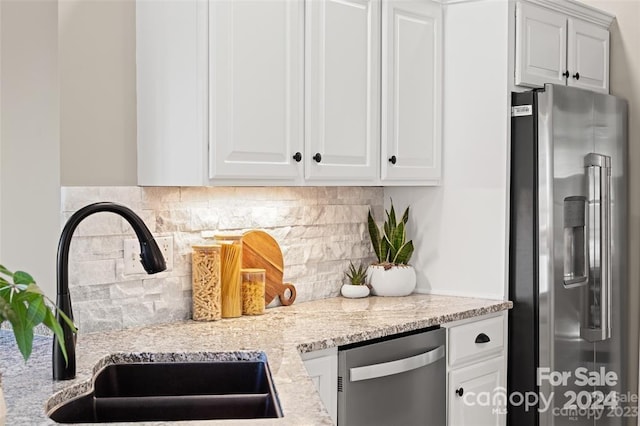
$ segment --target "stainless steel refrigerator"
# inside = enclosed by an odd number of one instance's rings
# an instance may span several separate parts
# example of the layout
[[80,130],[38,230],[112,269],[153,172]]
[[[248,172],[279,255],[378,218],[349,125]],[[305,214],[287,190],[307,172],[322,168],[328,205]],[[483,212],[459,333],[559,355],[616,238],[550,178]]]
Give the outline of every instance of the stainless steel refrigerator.
[[637,294],[628,279],[628,224],[627,103],[620,98],[565,86],[546,85],[543,89],[512,95],[512,116],[509,275],[509,297],[515,304],[509,315],[508,414],[508,424],[515,426],[540,425],[623,425],[637,423],[638,341]]

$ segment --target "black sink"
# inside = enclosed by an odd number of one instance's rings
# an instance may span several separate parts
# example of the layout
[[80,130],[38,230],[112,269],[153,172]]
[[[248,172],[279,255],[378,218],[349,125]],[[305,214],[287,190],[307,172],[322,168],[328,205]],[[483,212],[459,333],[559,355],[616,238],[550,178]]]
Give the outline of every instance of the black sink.
[[93,392],[74,399],[52,410],[49,414],[50,418],[61,423],[81,423],[127,421],[168,421],[191,420],[269,418],[283,417],[281,411],[266,359],[257,361],[153,362],[108,365],[95,376]]

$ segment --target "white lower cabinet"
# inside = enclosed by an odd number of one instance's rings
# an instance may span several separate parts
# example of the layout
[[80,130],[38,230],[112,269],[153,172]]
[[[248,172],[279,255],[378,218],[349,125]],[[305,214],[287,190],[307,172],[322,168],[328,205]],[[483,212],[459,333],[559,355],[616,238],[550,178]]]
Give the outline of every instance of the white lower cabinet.
[[[506,372],[507,312],[501,312],[441,325],[447,329],[447,425],[452,426],[506,426]],[[333,421],[337,424],[338,366],[338,354],[337,347],[301,354],[304,365]]]
[[338,385],[337,381],[338,375],[338,359],[337,348],[330,348],[328,349],[305,353],[301,355],[306,369],[315,385],[320,395],[321,399],[335,424],[337,424],[337,393]]
[[442,325],[448,329],[447,341],[447,413],[449,426],[504,426],[506,422],[506,357],[507,317],[505,312],[497,315],[486,316]]
[[504,385],[505,375],[504,362],[504,357],[500,356],[464,368],[454,369],[449,374],[449,396],[448,425],[498,426],[504,424],[504,410],[499,399],[506,395],[506,391],[497,390]]

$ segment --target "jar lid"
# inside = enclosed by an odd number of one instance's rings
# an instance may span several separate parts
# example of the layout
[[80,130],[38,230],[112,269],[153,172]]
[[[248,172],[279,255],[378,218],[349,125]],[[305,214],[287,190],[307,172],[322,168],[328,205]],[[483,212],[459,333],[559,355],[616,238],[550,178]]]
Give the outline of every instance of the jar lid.
[[232,241],[241,240],[242,238],[242,234],[228,233],[218,233],[213,235],[216,240],[228,241]]
[[197,244],[191,245],[192,249],[207,250],[216,249],[220,249],[222,245],[218,244],[208,243],[205,243],[201,244]]

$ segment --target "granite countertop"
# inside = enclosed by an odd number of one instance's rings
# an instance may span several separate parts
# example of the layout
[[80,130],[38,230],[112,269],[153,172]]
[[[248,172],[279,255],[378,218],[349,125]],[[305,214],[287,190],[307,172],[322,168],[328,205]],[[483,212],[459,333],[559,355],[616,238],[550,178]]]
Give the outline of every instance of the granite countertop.
[[[262,351],[266,353],[284,415],[284,418],[236,421],[224,421],[225,424],[330,425],[331,421],[302,363],[299,353],[323,349],[404,332],[509,309],[512,302],[481,299],[428,295],[413,295],[405,297],[372,297],[361,299],[332,298],[268,309],[265,315],[208,322],[188,321],[116,331],[79,335],[77,347],[77,376],[74,380],[58,382],[51,380],[51,338],[36,336],[33,353],[29,361],[25,365],[10,333],[0,330],[0,369],[8,411],[7,425],[55,424],[46,415],[46,409],[86,390],[96,364],[131,359],[159,359],[194,360],[206,358],[208,353],[234,351]],[[222,421],[205,421],[200,424],[216,424]]]

